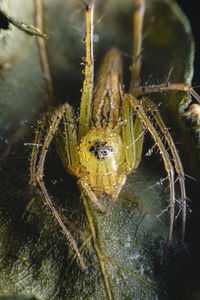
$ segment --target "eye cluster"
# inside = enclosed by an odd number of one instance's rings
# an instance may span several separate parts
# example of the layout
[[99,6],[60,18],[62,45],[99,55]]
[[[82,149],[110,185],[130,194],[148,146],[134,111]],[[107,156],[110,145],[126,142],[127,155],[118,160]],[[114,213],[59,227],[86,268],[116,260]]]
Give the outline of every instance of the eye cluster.
[[93,146],[90,147],[89,151],[93,153],[94,153],[94,154],[98,160],[102,160],[109,156],[109,153],[110,155],[113,151],[113,148],[110,146],[109,146],[107,142],[100,142],[98,141],[94,143]]

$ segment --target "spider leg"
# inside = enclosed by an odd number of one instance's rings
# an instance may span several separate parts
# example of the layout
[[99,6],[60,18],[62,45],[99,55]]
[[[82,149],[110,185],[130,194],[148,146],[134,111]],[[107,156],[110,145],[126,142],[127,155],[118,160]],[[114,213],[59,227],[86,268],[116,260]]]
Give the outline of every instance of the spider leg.
[[162,142],[161,137],[160,139],[159,135],[149,119],[148,118],[146,114],[145,109],[142,104],[146,101],[145,100],[144,98],[142,99],[143,103],[141,103],[134,97],[130,94],[125,94],[124,99],[124,101],[128,101],[133,107],[136,112],[137,112],[138,116],[144,123],[158,147],[160,151],[161,156],[162,156],[166,171],[168,176],[170,191],[170,220],[168,236],[167,241],[167,247],[169,247],[171,242],[173,229],[174,219],[174,210],[175,199],[174,178],[174,171],[173,166],[170,160],[170,158],[166,149]]
[[44,133],[45,127],[47,123],[47,119],[49,116],[49,114],[47,113],[45,114],[44,114],[41,121],[37,122],[37,124],[35,134],[35,138],[31,155],[30,168],[30,180],[29,182],[32,187],[35,187],[37,183],[35,176],[36,171],[36,167],[38,159],[39,149],[41,146],[41,140],[44,135]]
[[126,160],[130,169],[129,173],[130,172],[134,171],[139,166],[141,159],[143,146],[144,134],[144,123],[142,119],[137,117],[136,118],[136,113],[133,108],[128,101],[124,101],[123,100],[121,113],[122,119],[124,126],[122,126],[122,133],[123,139],[125,142],[125,150]]
[[124,185],[126,180],[126,176],[123,176],[115,189],[115,191],[113,195],[112,194],[112,198],[109,199],[109,202],[106,208],[105,212],[107,215],[110,211],[113,205],[117,199],[121,190]]
[[88,250],[91,254],[93,253],[93,249],[92,248],[89,244],[88,239],[84,233],[84,232],[79,229],[76,225],[76,224],[72,222],[65,218],[65,216],[60,214],[60,218],[73,230],[79,234]]
[[102,213],[105,213],[106,212],[106,208],[102,205],[95,194],[91,188],[89,184],[80,179],[78,183],[79,183],[80,189],[82,191],[86,191],[87,195],[88,195],[90,200],[97,206]]
[[[86,269],[86,267],[75,241],[73,237],[68,230],[62,220],[59,214],[53,205],[49,195],[46,188],[43,180],[44,172],[44,166],[47,152],[53,138],[63,117],[63,115],[66,109],[66,105],[63,105],[56,111],[51,119],[51,124],[48,132],[42,147],[37,169],[36,173],[34,167],[32,170],[33,174],[33,178],[35,178],[39,185],[41,190],[40,194],[42,194],[43,198],[58,222],[74,249],[76,253],[81,265],[83,269]],[[34,161],[34,165],[38,154],[36,150],[35,154],[36,156],[33,161]]]
[[79,137],[79,142],[83,136],[89,131],[91,121],[92,103],[93,97],[94,75],[94,69],[93,46],[93,35],[94,27],[93,23],[94,7],[94,1],[91,1],[91,3],[86,4],[86,47],[85,70],[85,79],[83,85],[81,101],[80,108],[79,133],[78,131]]
[[83,196],[83,202],[85,209],[88,221],[89,221],[90,228],[92,236],[94,248],[96,252],[99,262],[105,285],[106,290],[108,297],[109,300],[111,300],[113,299],[111,291],[110,286],[106,272],[105,265],[103,259],[103,255],[97,241],[96,232],[90,211],[88,205],[87,200],[85,196]]
[[56,133],[55,140],[56,148],[59,155],[63,164],[67,171],[68,172],[74,175],[76,175],[76,170],[79,164],[79,160],[77,150],[77,143],[76,124],[74,118],[74,113],[73,108],[67,103],[62,106],[65,108],[63,113],[62,120],[62,130],[58,128]]
[[[135,112],[133,108],[128,101],[123,101],[121,113],[122,117],[122,121],[124,125],[122,129],[123,140],[126,141],[125,153],[127,162],[131,172],[139,166],[141,159],[143,144],[144,135],[142,134],[143,130],[143,121],[139,118],[134,119]],[[142,64],[141,54],[142,52],[143,30],[143,25],[145,9],[145,0],[136,0],[134,4],[133,27],[133,56],[132,65],[130,66],[131,76],[130,86],[129,91],[131,92],[138,83]]]
[[137,97],[152,93],[156,93],[164,91],[168,92],[169,91],[178,91],[185,92],[189,95],[193,96],[196,101],[200,104],[200,97],[196,92],[190,85],[183,83],[171,83],[173,84],[168,83],[166,84],[162,84],[146,86],[142,86],[134,87],[131,92],[135,97]]
[[140,72],[142,63],[141,60],[142,47],[143,33],[142,35],[143,29],[143,23],[145,8],[145,0],[136,0],[134,6],[133,28],[133,57],[131,69],[131,74],[130,91],[132,90],[137,83],[139,79]]
[[182,205],[182,240],[184,240],[185,231],[186,217],[186,194],[184,180],[184,170],[179,156],[171,135],[164,123],[158,110],[156,105],[149,98],[145,98],[145,102],[147,103],[148,107],[150,107],[151,113],[155,119],[162,133],[163,133],[168,144],[174,160],[175,164],[175,168],[178,175],[179,182],[181,195]]

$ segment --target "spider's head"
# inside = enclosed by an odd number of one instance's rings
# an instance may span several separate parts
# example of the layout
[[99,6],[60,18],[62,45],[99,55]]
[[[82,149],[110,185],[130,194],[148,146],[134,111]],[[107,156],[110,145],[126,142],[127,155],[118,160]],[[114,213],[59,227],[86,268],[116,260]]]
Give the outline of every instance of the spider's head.
[[110,129],[98,128],[92,128],[84,137],[81,142],[79,149],[79,157],[81,165],[86,169],[88,174],[89,182],[93,187],[96,194],[101,194],[105,193],[112,196],[114,190],[118,184],[119,179],[122,173],[124,177],[125,154],[124,149],[124,145],[121,138],[119,134]]

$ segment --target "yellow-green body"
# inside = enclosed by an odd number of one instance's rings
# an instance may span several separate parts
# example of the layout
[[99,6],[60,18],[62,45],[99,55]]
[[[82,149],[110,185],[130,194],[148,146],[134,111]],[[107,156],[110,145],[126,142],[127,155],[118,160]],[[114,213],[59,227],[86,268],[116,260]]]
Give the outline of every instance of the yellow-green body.
[[[112,197],[114,201],[117,197],[121,189],[124,184],[128,173],[132,172],[140,164],[142,150],[143,138],[142,128],[143,124],[140,117],[133,121],[133,117],[134,111],[132,107],[127,101],[123,102],[122,73],[122,61],[120,52],[115,49],[111,49],[106,55],[103,61],[98,75],[98,79],[92,97],[90,94],[92,90],[88,89],[83,93],[80,114],[79,127],[75,124],[73,109],[67,104],[63,117],[65,144],[65,152],[62,147],[58,147],[58,151],[67,169],[71,173],[80,178],[79,182],[82,189],[86,189],[95,202],[99,201],[97,198],[107,195]],[[86,112],[88,107],[91,107],[89,115],[84,120],[82,110]],[[91,99],[91,104],[85,103],[85,99]],[[88,74],[93,74],[93,70],[88,70]]]
[[90,185],[97,196],[102,196],[106,194],[112,196],[118,186],[121,186],[121,182],[126,176],[126,160],[123,142],[119,134],[110,129],[98,128],[93,127],[83,138],[80,145],[79,150],[79,156],[81,167],[81,171],[79,176],[84,174],[84,178]]

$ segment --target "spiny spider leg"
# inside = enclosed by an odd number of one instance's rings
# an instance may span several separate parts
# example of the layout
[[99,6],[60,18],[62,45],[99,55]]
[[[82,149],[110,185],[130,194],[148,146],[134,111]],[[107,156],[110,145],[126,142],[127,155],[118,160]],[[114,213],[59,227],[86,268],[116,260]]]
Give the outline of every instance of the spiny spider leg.
[[137,97],[152,93],[157,93],[166,91],[178,91],[185,92],[190,95],[194,97],[196,101],[200,104],[200,97],[190,85],[183,83],[166,83],[168,84],[163,84],[142,86],[134,87],[131,92],[135,97]]
[[171,135],[169,131],[165,125],[162,119],[158,109],[156,105],[149,98],[145,98],[145,101],[151,109],[150,108],[151,113],[155,119],[162,133],[163,133],[168,144],[174,160],[176,172],[177,172],[178,176],[179,183],[181,195],[182,205],[182,240],[184,241],[185,230],[186,218],[186,194],[184,180],[184,170],[179,156]]
[[78,233],[83,240],[83,241],[85,244],[85,245],[90,253],[93,254],[93,252],[94,252],[92,248],[89,244],[87,236],[84,233],[84,232],[79,229],[76,225],[76,223],[70,221],[62,214],[60,214],[60,217],[63,221],[64,222],[73,230]]
[[[163,159],[166,171],[168,176],[170,191],[170,220],[168,236],[167,243],[167,247],[169,247],[171,242],[174,220],[174,211],[175,199],[174,178],[174,169],[167,151],[160,138],[158,133],[147,116],[145,110],[144,106],[146,105],[148,107],[148,102],[146,102],[145,98],[141,98],[141,102],[134,97],[130,94],[125,94],[124,99],[124,101],[128,101],[137,113],[138,115],[144,123],[158,147],[160,151],[160,153]],[[150,111],[152,107],[149,107]]]
[[[43,145],[42,148],[40,156],[36,173],[34,169],[32,169],[33,175],[32,173],[33,178],[35,178],[39,185],[43,196],[47,205],[48,205],[52,213],[55,217],[65,234],[72,245],[76,253],[81,265],[83,269],[86,269],[86,267],[75,241],[73,237],[64,224],[59,214],[53,205],[49,195],[46,188],[43,180],[44,172],[44,165],[48,149],[62,119],[65,111],[68,107],[69,106],[64,104],[64,105],[59,108],[53,115],[51,119],[52,122],[46,137]],[[35,154],[37,158],[37,151],[33,152],[33,161],[35,161],[34,155],[35,152]]]
[[139,79],[142,64],[141,60],[142,44],[143,36],[142,31],[143,33],[143,24],[145,8],[145,0],[136,0],[134,7],[133,28],[133,55],[132,66],[130,67],[131,73],[131,79],[129,91],[131,92],[131,91],[137,83]]
[[48,113],[47,113],[43,115],[42,120],[37,122],[37,124],[35,134],[35,138],[31,155],[30,166],[30,180],[29,182],[32,187],[36,186],[36,178],[35,178],[37,162],[38,160],[39,150],[39,146],[40,148],[42,137],[43,139],[45,127],[47,123],[47,119],[49,115]]
[[83,194],[83,202],[85,209],[85,210],[90,227],[91,232],[93,241],[94,248],[96,252],[99,262],[104,280],[106,291],[107,291],[108,299],[111,300],[113,299],[107,274],[104,263],[103,259],[103,255],[97,241],[96,232],[94,225],[92,216],[91,216],[87,201],[87,199]]
[[[145,0],[136,0],[134,7],[134,38],[133,57],[133,61],[131,69],[131,82],[129,92],[136,97],[142,96],[146,94],[150,93],[175,90],[184,91],[190,95],[192,95],[200,104],[200,98],[198,94],[194,90],[192,87],[186,84],[179,83],[169,84],[168,82],[165,84],[146,86],[137,86],[139,78],[142,63],[141,62],[142,43],[143,33],[143,25],[145,6]],[[184,172],[181,161],[174,143],[172,138],[161,117],[157,109],[150,109],[151,112],[158,124],[160,129],[164,134],[175,162],[175,168],[178,175],[181,195],[182,203],[182,240],[184,241],[185,230],[186,216],[186,196],[184,180]],[[144,98],[149,107],[155,107],[154,103],[149,100],[150,99]]]
[[94,13],[94,1],[91,1],[91,3],[86,4],[85,9],[86,7],[86,51],[85,78],[83,84],[83,91],[81,99],[80,108],[80,116],[79,125],[80,123],[78,135],[79,142],[83,136],[89,131],[91,120],[92,102],[93,98],[94,78],[94,68],[93,45],[93,36],[94,27],[93,23]]

